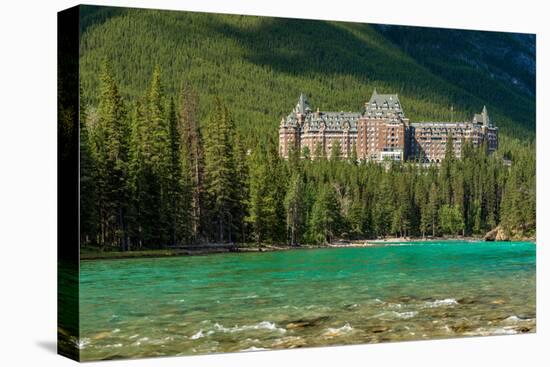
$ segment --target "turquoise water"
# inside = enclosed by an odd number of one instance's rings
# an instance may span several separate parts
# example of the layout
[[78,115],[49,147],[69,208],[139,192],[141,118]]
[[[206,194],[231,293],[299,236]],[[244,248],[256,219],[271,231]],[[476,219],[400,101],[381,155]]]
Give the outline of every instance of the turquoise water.
[[425,242],[381,247],[324,249],[182,257],[91,261],[82,261],[80,282],[81,330],[79,346],[83,360],[193,354],[396,341],[483,335],[515,334],[535,331],[535,247],[533,243]]

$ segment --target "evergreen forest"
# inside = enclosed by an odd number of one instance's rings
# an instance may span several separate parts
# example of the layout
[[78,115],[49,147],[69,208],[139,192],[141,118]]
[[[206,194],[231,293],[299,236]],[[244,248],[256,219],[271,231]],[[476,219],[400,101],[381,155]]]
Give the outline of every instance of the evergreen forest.
[[[498,226],[512,240],[535,236],[535,116],[534,43],[529,35],[389,26],[349,23],[85,6],[81,7],[80,98],[80,211],[81,245],[122,250],[152,249],[190,246],[203,243],[250,243],[294,246],[389,237],[482,236]],[[499,129],[500,147],[494,154],[487,154],[486,148],[465,144],[459,160],[449,146],[441,166],[424,166],[411,162],[376,164],[343,158],[336,147],[328,157],[304,159],[295,151],[287,161],[278,156],[278,122],[291,110],[302,91],[322,110],[359,110],[374,88],[383,93],[397,93],[410,121],[449,121],[452,108],[455,120],[468,120],[486,104]],[[70,119],[70,111],[59,116]]]

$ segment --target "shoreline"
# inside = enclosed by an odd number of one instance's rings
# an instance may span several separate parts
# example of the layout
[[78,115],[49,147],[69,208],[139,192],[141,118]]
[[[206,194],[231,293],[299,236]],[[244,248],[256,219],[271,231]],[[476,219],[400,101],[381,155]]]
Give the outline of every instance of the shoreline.
[[[329,244],[317,245],[283,246],[262,244],[264,245],[230,244],[213,244],[197,245],[180,248],[157,249],[121,251],[103,251],[97,248],[84,247],[80,249],[80,260],[83,261],[128,259],[153,258],[185,256],[201,256],[217,254],[238,253],[252,253],[282,251],[318,249],[351,248],[371,248],[390,246],[394,244],[417,242],[452,242],[456,241],[471,242],[485,242],[489,243],[498,242],[511,242],[509,241],[486,241],[481,237],[438,237],[434,238],[404,237],[390,237],[383,239],[362,240],[346,241],[337,241]],[[535,242],[536,239],[526,238],[518,241]]]

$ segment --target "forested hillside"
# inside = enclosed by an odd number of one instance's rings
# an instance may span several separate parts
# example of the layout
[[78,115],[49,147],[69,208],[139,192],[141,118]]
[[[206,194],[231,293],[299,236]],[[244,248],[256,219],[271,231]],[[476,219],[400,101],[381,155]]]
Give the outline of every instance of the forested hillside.
[[231,109],[238,130],[245,133],[248,145],[276,137],[279,120],[291,110],[301,92],[308,94],[314,109],[359,111],[374,88],[383,93],[398,93],[410,121],[450,119],[450,106],[454,106],[455,118],[468,119],[485,104],[504,136],[533,137],[535,120],[534,36],[488,32],[461,31],[383,26],[365,24],[168,11],[162,11],[84,6],[82,10],[81,57],[82,89],[92,105],[97,104],[100,62],[108,58],[119,82],[122,97],[134,101],[145,89],[155,65],[161,65],[167,94],[175,94],[183,80],[188,80],[199,93],[201,117],[205,117],[212,107],[215,96],[220,96]]
[[[531,36],[405,28],[358,24],[84,6],[82,10],[81,35],[81,92],[80,107],[81,243],[125,250],[189,245],[201,242],[251,242],[295,245],[328,243],[338,239],[358,239],[397,236],[482,235],[498,226],[500,237],[521,239],[535,235],[534,52]],[[489,156],[485,148],[465,144],[461,161],[455,157],[449,141],[442,166],[421,167],[413,162],[380,165],[343,159],[337,146],[329,156],[306,161],[293,152],[288,161],[280,158],[276,147],[279,119],[290,111],[301,91],[309,95],[314,107],[324,110],[359,110],[375,86],[380,92],[397,92],[410,120],[450,120],[450,106],[454,106],[454,119],[468,119],[485,104],[500,130],[500,148]]]

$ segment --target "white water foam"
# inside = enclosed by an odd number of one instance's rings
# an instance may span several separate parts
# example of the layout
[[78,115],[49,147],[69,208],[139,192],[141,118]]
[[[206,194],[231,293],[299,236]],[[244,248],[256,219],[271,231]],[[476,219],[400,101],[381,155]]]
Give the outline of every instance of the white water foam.
[[506,322],[510,322],[514,323],[521,322],[528,322],[533,320],[530,318],[522,318],[516,315],[512,315],[504,320]]
[[405,319],[407,319],[415,317],[418,313],[417,311],[410,311],[406,312],[400,312],[402,313],[396,312],[398,318]]
[[446,306],[453,306],[458,304],[457,300],[453,298],[448,298],[444,299],[432,301],[429,301],[424,304],[426,308],[432,308]]
[[204,334],[202,329],[200,329],[197,333],[191,336],[190,339],[194,340],[202,338],[206,336],[209,336],[213,334],[215,332],[212,330],[210,330],[205,333]]
[[86,346],[90,344],[90,339],[88,338],[82,338],[75,341],[76,347],[81,350],[85,348]]
[[369,318],[374,318],[382,320],[393,320],[397,318],[398,319],[407,319],[415,317],[418,313],[417,311],[409,311],[401,312],[391,311],[387,311],[375,315]]
[[204,334],[201,328],[197,333],[191,336],[190,339],[194,340],[199,339],[203,337],[204,337]]
[[353,329],[349,323],[347,323],[341,327],[337,328],[329,328],[327,329],[327,333],[333,334],[337,334],[346,333],[352,331]]
[[106,348],[119,348],[123,346],[123,344],[122,343],[118,343],[116,344],[111,344],[103,346]]
[[497,328],[489,330],[489,332],[493,335],[510,335],[517,334],[518,332],[517,330],[506,327],[502,327],[504,328]]
[[191,335],[191,339],[195,340],[198,339],[202,338],[204,336],[204,332],[203,334],[202,329],[201,329],[195,334]]
[[403,305],[399,303],[388,303],[387,306],[388,308],[395,309],[395,308],[400,309],[404,306]]
[[263,321],[259,323],[251,325],[236,326],[228,328],[218,323],[215,324],[214,327],[217,331],[233,333],[236,332],[254,330],[260,330],[262,329],[276,331],[283,333],[285,333],[287,329],[277,327],[275,323],[268,321]]
[[482,335],[480,336],[502,335],[509,335],[518,334],[518,331],[511,327],[500,327],[496,328],[479,328],[477,329],[473,332],[464,333],[464,335],[475,336]]

